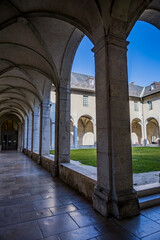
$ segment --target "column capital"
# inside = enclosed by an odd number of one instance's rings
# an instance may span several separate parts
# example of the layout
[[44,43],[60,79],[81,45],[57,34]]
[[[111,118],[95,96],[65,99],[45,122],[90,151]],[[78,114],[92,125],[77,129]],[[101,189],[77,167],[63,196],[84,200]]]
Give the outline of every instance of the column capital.
[[92,49],[92,50],[95,54],[101,50],[103,48],[109,45],[113,45],[117,47],[125,50],[126,51],[127,51],[127,47],[129,43],[127,40],[113,35],[108,35],[110,36],[106,36],[100,39],[95,45]]

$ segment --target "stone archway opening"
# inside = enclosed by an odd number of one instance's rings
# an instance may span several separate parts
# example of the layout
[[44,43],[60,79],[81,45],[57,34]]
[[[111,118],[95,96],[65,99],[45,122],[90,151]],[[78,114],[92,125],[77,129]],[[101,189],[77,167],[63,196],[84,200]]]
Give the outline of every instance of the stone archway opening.
[[78,121],[78,145],[81,146],[90,146],[94,145],[94,138],[93,125],[92,118],[89,116],[81,116]]
[[133,146],[136,145],[141,146],[143,141],[142,138],[142,131],[141,120],[137,118],[136,118],[132,120],[131,127],[131,141]]
[[6,120],[2,123],[1,130],[1,138],[2,150],[17,150],[18,148],[18,123],[16,121],[9,119],[10,120]]
[[154,118],[150,118],[149,117],[148,122],[146,126],[147,130],[147,143],[150,144],[157,144],[159,136],[159,130],[158,121]]

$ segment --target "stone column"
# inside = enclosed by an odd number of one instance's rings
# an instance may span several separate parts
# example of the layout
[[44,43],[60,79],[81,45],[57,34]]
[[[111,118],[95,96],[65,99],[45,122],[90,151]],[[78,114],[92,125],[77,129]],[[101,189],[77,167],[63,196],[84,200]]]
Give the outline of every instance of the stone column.
[[22,148],[21,149],[22,152],[24,148],[24,124],[21,125],[22,131],[21,144]]
[[147,144],[147,128],[146,130],[147,126],[146,123],[143,121],[141,125],[142,131],[143,147],[144,146],[148,145]]
[[0,150],[1,152],[2,144],[2,140],[1,131],[2,133],[1,128],[2,124],[0,124]]
[[24,123],[24,148],[27,149],[27,118],[26,116]]
[[40,128],[40,107],[38,106],[39,107],[35,107],[34,110],[33,126],[33,152],[38,153],[39,153],[39,144]]
[[22,149],[22,140],[23,134],[22,125],[20,122],[18,125],[18,149],[16,150],[21,151]]
[[77,124],[74,124],[73,127],[73,132],[74,130],[73,137],[73,142],[74,148],[77,148],[78,144],[78,128]]
[[94,145],[95,147],[97,143],[96,130],[96,125],[93,121],[93,126],[94,140]]
[[31,156],[33,152],[33,146],[34,132],[34,112],[32,112],[32,127],[31,140]]
[[26,155],[28,152],[28,135],[29,123],[29,119],[27,115],[27,122],[26,135]]
[[127,217],[139,214],[139,206],[136,193],[133,188],[132,165],[131,149],[130,130],[129,102],[128,89],[127,64],[127,57],[126,55],[128,42],[124,40],[114,37],[109,37],[102,40],[94,47],[95,57],[96,83],[96,105],[97,127],[97,184],[93,196],[93,205],[102,215],[107,216],[111,215],[120,219],[121,218]]
[[28,120],[28,150],[30,150],[31,152],[32,140],[32,112],[30,112]]
[[51,148],[54,149],[55,149],[55,122],[52,122],[51,131]]
[[40,157],[45,155],[49,155],[50,145],[50,104],[42,103],[40,107],[40,140],[39,153]]
[[142,132],[143,146],[146,146],[147,144],[147,126],[146,122],[144,118],[144,103],[142,99]]
[[55,128],[56,126],[55,132],[56,136],[55,147],[55,165],[59,166],[57,165],[60,163],[66,163],[70,162],[70,86],[63,86],[65,85],[61,86],[56,90],[56,121]]
[[55,103],[52,103],[51,110],[51,148],[54,149],[55,149]]

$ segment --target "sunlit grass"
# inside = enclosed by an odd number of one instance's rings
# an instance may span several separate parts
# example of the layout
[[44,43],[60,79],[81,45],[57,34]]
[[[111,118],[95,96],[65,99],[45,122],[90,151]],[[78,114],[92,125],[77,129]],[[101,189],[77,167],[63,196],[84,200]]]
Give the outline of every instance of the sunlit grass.
[[[154,171],[160,171],[160,148],[154,147],[132,147],[132,157],[133,169],[133,173],[138,173]],[[71,159],[79,162],[85,165],[97,166],[97,160],[96,149],[75,149],[71,150]],[[54,154],[54,150],[51,150],[51,153]]]

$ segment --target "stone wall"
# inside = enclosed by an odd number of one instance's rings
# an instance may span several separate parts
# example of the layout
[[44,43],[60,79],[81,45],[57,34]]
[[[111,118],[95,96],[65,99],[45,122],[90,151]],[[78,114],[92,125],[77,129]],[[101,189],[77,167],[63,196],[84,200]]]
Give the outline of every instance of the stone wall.
[[96,181],[74,170],[69,168],[63,164],[61,164],[59,168],[59,175],[60,179],[66,183],[79,192],[89,200],[92,201],[92,197],[94,190],[95,184],[96,186]]

